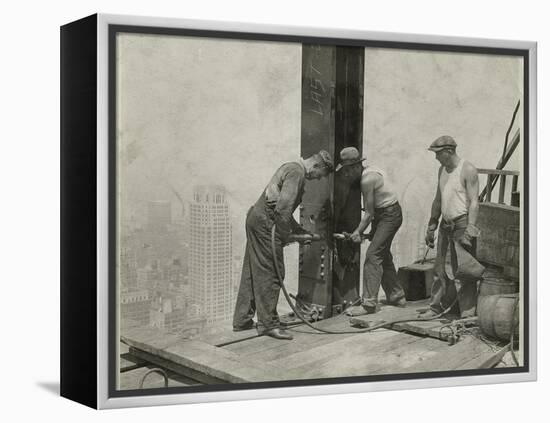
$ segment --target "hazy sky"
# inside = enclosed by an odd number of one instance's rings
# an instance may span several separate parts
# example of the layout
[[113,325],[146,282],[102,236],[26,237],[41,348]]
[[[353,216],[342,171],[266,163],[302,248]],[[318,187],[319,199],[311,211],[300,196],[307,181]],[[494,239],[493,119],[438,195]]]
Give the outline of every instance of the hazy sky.
[[[495,168],[503,149],[505,136],[515,107],[522,94],[523,73],[521,58],[474,54],[439,53],[385,49],[365,49],[365,93],[364,146],[368,160],[385,169],[397,192],[404,211],[404,221],[396,240],[402,241],[398,253],[399,265],[405,265],[419,258],[415,240],[419,229],[422,234],[429,218],[431,202],[436,191],[438,163],[433,152],[426,150],[430,143],[441,135],[453,135],[458,145],[458,154],[479,168]],[[520,170],[520,151],[519,147],[506,168]],[[516,123],[521,124],[523,109],[519,110]],[[486,176],[480,176],[481,188],[486,184]]]
[[242,216],[259,195],[280,163],[298,158],[300,149],[301,46],[294,44],[248,42],[212,39],[131,34],[118,36],[119,65],[118,128],[120,175],[120,191],[123,196],[123,214],[131,214],[132,209],[144,207],[142,202],[152,199],[167,199],[177,201],[170,189],[170,183],[185,198],[190,198],[193,186],[199,184],[222,184],[228,189],[233,215]]
[[[243,222],[246,211],[256,200],[275,170],[282,162],[298,159],[300,150],[301,72],[301,45],[295,44],[133,34],[118,34],[118,117],[119,187],[122,217],[142,217],[148,200],[171,200],[176,206],[177,200],[169,186],[173,186],[186,199],[190,199],[193,186],[200,184],[223,184],[228,190],[232,212],[239,226],[233,229],[244,238]],[[521,60],[514,58],[484,55],[440,53],[367,48],[365,56],[365,96],[364,148],[369,160],[386,170],[406,208],[413,211],[414,221],[404,222],[415,230],[425,219],[434,191],[438,164],[426,147],[437,137],[446,133],[456,138],[459,154],[479,167],[494,167],[501,153],[505,135],[515,104],[522,95]],[[519,169],[519,159],[511,163],[512,168]],[[237,244],[234,249],[237,255],[243,246]]]

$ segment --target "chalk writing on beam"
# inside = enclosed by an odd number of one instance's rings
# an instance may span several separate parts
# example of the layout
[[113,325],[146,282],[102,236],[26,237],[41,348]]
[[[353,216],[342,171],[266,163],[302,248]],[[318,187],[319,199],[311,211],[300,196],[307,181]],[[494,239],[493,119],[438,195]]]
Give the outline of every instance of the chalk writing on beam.
[[322,116],[324,115],[323,110],[322,98],[322,94],[314,91],[312,91],[311,94],[311,98],[313,102],[311,111],[318,114]]
[[[319,115],[324,116],[323,100],[325,96],[326,90],[321,78],[322,74],[321,70],[315,67],[313,62],[313,58],[310,58],[309,65],[309,77],[310,97],[312,101],[311,107],[310,111]],[[311,46],[311,47],[315,56],[319,58],[320,49],[321,49],[319,45]]]

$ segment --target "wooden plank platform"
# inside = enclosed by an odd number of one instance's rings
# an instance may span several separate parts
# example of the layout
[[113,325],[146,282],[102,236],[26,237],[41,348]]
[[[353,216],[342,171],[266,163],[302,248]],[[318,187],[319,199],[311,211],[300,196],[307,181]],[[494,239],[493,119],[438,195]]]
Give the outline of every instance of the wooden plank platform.
[[[422,331],[422,336],[409,333],[414,331],[405,325],[398,331],[382,328],[366,333],[350,326],[350,318],[340,316],[316,322],[314,326],[332,331],[345,331],[340,334],[322,334],[304,325],[297,326],[287,329],[295,336],[293,341],[285,341],[257,335],[255,331],[218,334],[218,337],[202,337],[197,340],[188,340],[151,328],[133,328],[126,330],[121,340],[131,347],[130,353],[148,362],[170,370],[198,383],[233,383],[389,374],[399,374],[485,367],[491,367],[500,362],[500,355],[495,357],[495,348],[472,336],[464,336],[456,345],[450,346],[429,332],[436,330],[428,325],[417,325],[416,332]],[[365,325],[369,325],[369,319],[390,320],[396,316],[416,315],[418,310],[426,307],[426,301],[410,303],[407,308],[383,306],[381,311],[373,315],[360,317]],[[445,322],[437,322],[440,326]]]
[[220,334],[211,334],[201,335],[197,340],[213,346],[221,346],[226,345],[245,340],[255,338],[259,336],[255,328],[248,330],[235,332],[231,330],[228,330]]
[[220,380],[233,383],[242,382],[267,381],[274,381],[279,380],[279,369],[262,362],[258,364],[249,358],[244,360],[236,354],[228,350],[210,345],[200,341],[188,340],[182,340],[179,336],[169,334],[157,329],[148,327],[146,328],[133,328],[129,330],[121,337],[121,341],[133,348],[194,370]]

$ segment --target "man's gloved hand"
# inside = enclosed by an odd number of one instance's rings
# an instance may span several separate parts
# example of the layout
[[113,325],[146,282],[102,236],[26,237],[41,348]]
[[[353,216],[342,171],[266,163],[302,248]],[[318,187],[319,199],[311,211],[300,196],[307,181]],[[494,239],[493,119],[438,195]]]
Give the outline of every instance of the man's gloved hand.
[[480,230],[474,225],[469,223],[459,241],[462,245],[468,247],[472,247],[472,240],[480,235]]

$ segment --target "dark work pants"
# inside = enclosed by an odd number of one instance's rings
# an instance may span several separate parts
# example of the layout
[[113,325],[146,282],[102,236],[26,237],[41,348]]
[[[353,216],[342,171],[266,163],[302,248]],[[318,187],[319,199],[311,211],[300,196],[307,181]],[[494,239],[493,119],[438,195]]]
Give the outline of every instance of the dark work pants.
[[363,305],[367,307],[376,307],[378,300],[378,295],[381,284],[384,290],[388,303],[394,303],[406,296],[398,280],[396,269],[393,262],[393,257],[390,250],[393,239],[402,223],[402,211],[398,202],[397,204],[381,209],[375,209],[371,232],[373,236],[366,253],[363,276]]
[[[437,314],[441,313],[457,299],[457,305],[450,312],[457,313],[463,318],[475,316],[477,301],[477,278],[468,275],[468,268],[473,268],[480,265],[475,259],[476,244],[474,239],[471,248],[462,246],[463,250],[458,250],[454,244],[459,242],[467,226],[467,215],[455,220],[452,224],[446,223],[442,220],[438,234],[437,253],[435,268],[436,277],[432,286],[430,308]],[[455,277],[459,272],[463,275],[460,279]],[[459,288],[457,298],[457,284]],[[459,254],[463,251],[467,253]]]
[[[277,311],[277,306],[280,290],[280,285],[274,265],[271,242],[271,229],[273,225],[273,221],[258,204],[249,210],[246,221],[246,233],[247,241],[242,270],[240,285],[236,302],[233,323],[233,328],[245,328],[252,324],[253,317],[257,312],[257,330],[259,334],[280,326],[279,317]],[[276,236],[276,250],[278,265],[283,279],[285,270],[284,265],[283,247],[280,239]]]

